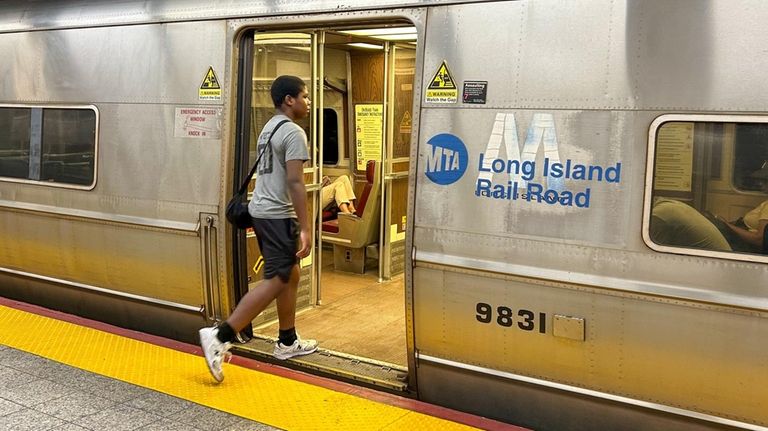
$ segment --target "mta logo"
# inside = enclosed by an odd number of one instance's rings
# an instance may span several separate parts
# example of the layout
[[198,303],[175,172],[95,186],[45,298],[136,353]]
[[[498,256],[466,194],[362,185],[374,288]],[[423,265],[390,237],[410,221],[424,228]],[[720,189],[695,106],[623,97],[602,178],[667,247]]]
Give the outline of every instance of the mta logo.
[[425,173],[428,178],[436,184],[445,185],[451,184],[459,180],[463,175],[468,165],[468,154],[465,144],[456,136],[449,134],[439,134],[434,136],[427,141],[427,145],[426,166]]

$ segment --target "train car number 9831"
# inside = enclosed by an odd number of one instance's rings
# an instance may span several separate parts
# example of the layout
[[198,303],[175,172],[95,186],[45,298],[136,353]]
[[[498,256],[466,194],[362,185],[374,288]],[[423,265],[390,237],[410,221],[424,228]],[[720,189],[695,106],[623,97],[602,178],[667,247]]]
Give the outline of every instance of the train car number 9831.
[[546,333],[546,313],[541,312],[537,313],[524,309],[515,310],[506,306],[499,306],[494,309],[492,305],[485,303],[476,303],[476,318],[478,322],[489,324],[493,322],[503,327],[511,327],[515,325],[520,329],[526,331],[537,331],[542,334]]

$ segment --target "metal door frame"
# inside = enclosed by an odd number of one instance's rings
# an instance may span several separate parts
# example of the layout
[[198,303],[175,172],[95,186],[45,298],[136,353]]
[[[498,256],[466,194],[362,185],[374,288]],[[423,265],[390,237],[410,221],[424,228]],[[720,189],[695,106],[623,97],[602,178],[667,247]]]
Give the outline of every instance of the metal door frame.
[[[423,72],[425,57],[425,43],[428,8],[426,6],[417,8],[345,12],[331,12],[327,14],[257,17],[229,20],[227,33],[234,46],[241,46],[236,58],[230,57],[231,64],[230,77],[238,82],[237,89],[238,99],[229,103],[230,109],[235,109],[236,129],[230,134],[239,146],[238,138],[244,122],[249,120],[248,116],[244,119],[239,119],[240,113],[238,108],[244,104],[241,96],[243,69],[238,61],[243,57],[242,39],[247,39],[248,33],[260,29],[284,29],[287,23],[291,23],[290,29],[300,27],[292,23],[299,22],[309,28],[319,30],[349,26],[362,23],[404,21],[410,22],[417,30],[417,38],[414,80],[413,87],[411,145],[410,154],[408,205],[407,214],[408,220],[414,220],[414,209],[420,116]],[[416,361],[416,356],[412,265],[414,265],[413,223],[409,223],[406,228],[405,284],[406,340],[409,381],[409,388],[418,393],[418,383]],[[233,253],[231,262],[224,260],[221,267],[232,265],[238,267],[233,273],[233,289],[237,290],[242,285],[248,285],[237,278],[244,275],[238,273],[245,268],[244,258],[245,244],[238,241],[238,233],[232,233],[233,243],[221,242],[221,258],[225,259],[229,253]],[[222,191],[225,195],[222,199],[221,216],[234,183],[233,178],[225,174],[227,181],[222,183]],[[235,168],[232,173],[237,179],[242,176],[243,170],[237,166],[239,159],[235,154]],[[233,156],[228,152],[222,166],[228,166]],[[232,289],[227,297],[234,298]],[[235,145],[233,152],[241,148]],[[230,309],[235,306],[229,301]],[[246,75],[252,77],[252,72]]]

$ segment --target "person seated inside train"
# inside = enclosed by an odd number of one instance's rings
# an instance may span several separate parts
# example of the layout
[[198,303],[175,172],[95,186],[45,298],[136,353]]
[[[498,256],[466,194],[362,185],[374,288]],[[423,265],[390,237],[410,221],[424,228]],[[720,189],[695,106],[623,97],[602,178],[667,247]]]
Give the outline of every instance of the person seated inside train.
[[[714,216],[719,220],[741,241],[747,244],[746,248],[739,251],[747,251],[768,254],[768,244],[766,227],[768,226],[768,200],[765,200],[755,208],[745,214],[741,219],[734,221],[728,221],[718,216]],[[763,191],[768,193],[768,161],[765,161],[761,169],[749,175],[759,182]]]
[[322,180],[321,203],[321,208],[324,209],[334,205],[343,213],[355,214],[356,210],[354,203],[356,199],[350,179],[347,175],[342,175],[331,181],[328,176],[324,176]]
[[662,245],[696,248],[719,251],[731,251],[732,249],[728,241],[713,223],[693,207],[677,200],[659,197],[655,197],[653,201],[649,231],[651,239],[656,243]]

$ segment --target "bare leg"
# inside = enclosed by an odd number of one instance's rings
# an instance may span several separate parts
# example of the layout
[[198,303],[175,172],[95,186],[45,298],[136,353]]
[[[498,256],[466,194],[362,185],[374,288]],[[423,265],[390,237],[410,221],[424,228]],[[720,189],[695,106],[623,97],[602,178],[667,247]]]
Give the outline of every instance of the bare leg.
[[294,265],[291,271],[290,277],[284,289],[282,289],[276,297],[277,307],[279,322],[279,328],[282,330],[290,329],[295,327],[295,318],[297,293],[300,275],[298,265]]
[[276,276],[265,280],[258,286],[247,293],[241,300],[232,314],[226,321],[236,333],[242,330],[282,292],[289,289],[285,289],[289,283],[283,283],[280,277]]

